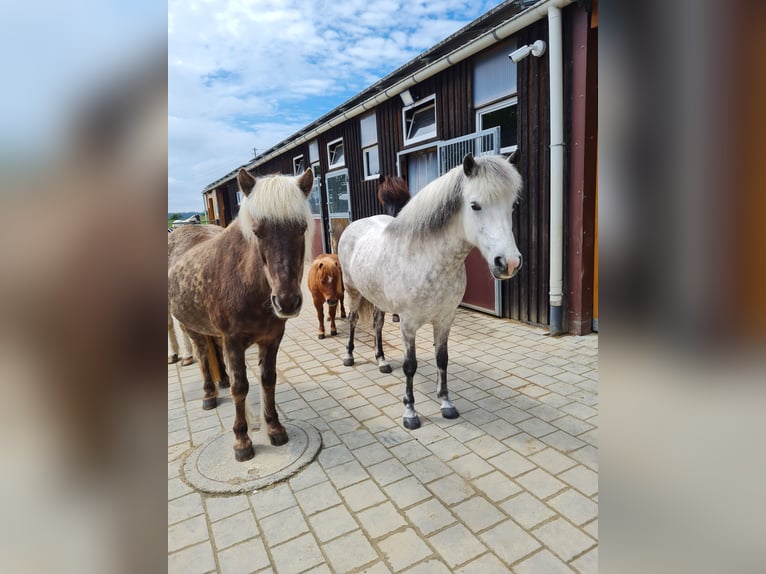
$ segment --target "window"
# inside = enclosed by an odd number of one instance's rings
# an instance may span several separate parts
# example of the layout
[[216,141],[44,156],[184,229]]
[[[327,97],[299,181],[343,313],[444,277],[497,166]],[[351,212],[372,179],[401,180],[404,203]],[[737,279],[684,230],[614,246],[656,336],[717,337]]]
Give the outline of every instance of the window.
[[431,148],[407,155],[407,160],[408,178],[407,176],[408,185],[411,195],[413,196],[424,187],[439,176],[438,170],[436,150]]
[[342,138],[331,142],[327,145],[329,168],[330,170],[345,166],[344,147]]
[[309,161],[312,165],[320,159],[319,155],[319,151],[318,144],[317,140],[312,140],[309,144]]
[[517,134],[518,118],[518,113],[517,98],[514,97],[507,100],[477,110],[476,124],[478,131],[498,126],[500,127],[500,151],[503,153],[510,153],[516,149],[518,142]]
[[300,175],[305,171],[303,154],[293,158],[293,172],[296,176]]
[[338,172],[326,175],[328,203],[328,210],[331,218],[348,218],[350,213],[349,200],[348,170],[345,169]]
[[320,165],[318,162],[312,163],[311,167],[314,175],[314,179],[311,191],[308,200],[311,211],[315,218],[321,216],[321,201],[320,188],[321,174]]
[[434,94],[410,106],[403,109],[403,121],[405,140],[405,145],[430,138],[436,137],[437,133],[435,98]]
[[473,102],[475,108],[479,108],[510,96],[517,92],[516,65],[508,58],[508,54],[516,47],[515,42],[511,41],[502,44],[482,54],[475,62],[473,76]]
[[365,179],[374,179],[380,174],[377,140],[377,135],[376,114],[374,112],[360,119],[361,134],[361,141],[364,167]]

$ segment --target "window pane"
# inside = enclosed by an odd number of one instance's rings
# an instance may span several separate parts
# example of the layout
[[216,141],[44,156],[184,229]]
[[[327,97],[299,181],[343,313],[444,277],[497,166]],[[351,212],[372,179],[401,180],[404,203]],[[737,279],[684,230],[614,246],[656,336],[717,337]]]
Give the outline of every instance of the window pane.
[[407,139],[413,139],[421,137],[425,137],[431,135],[435,135],[436,131],[435,120],[435,107],[432,106],[422,110],[414,110]]
[[309,161],[312,163],[319,161],[319,157],[318,142],[315,140],[309,143]]
[[327,176],[328,207],[331,216],[336,215],[340,215],[348,218],[349,208],[348,176],[346,171],[336,174]]
[[314,174],[314,179],[311,192],[308,199],[312,215],[321,215],[321,203],[320,180],[320,165],[317,163],[311,166]]
[[516,65],[508,58],[508,54],[515,48],[515,43],[508,42],[477,60],[474,69],[474,106],[480,106],[516,92],[517,88]]
[[379,167],[378,148],[379,147],[375,146],[364,151],[365,166],[366,172],[366,176],[371,176],[380,174]]
[[373,113],[360,119],[361,131],[361,144],[363,148],[377,143],[376,114]]
[[501,128],[501,138],[500,147],[505,148],[510,146],[517,145],[517,132],[518,108],[515,104],[510,106],[481,114],[481,124],[480,129],[486,129],[498,126]]
[[338,142],[334,144],[330,144],[328,148],[329,152],[329,161],[330,167],[344,165],[344,148],[342,142]]

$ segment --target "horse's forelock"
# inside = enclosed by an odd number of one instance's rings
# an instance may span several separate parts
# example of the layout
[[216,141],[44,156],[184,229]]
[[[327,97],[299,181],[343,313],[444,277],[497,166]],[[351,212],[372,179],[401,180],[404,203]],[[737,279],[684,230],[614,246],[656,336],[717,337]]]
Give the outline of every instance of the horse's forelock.
[[[256,178],[256,185],[252,192],[242,201],[238,218],[243,234],[247,240],[252,240],[254,221],[295,222],[301,222],[306,224],[308,230],[311,230],[312,216],[306,197],[296,183],[295,178],[279,175]],[[312,234],[307,232],[307,242]]]

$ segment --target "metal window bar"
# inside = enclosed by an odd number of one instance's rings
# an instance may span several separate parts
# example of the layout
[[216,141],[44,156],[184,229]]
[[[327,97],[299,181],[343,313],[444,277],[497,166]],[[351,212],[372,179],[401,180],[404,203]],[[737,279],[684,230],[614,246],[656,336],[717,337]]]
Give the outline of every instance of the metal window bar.
[[479,156],[500,153],[500,127],[497,126],[439,143],[437,147],[438,162],[440,175],[461,164],[465,155],[469,153],[477,157]]

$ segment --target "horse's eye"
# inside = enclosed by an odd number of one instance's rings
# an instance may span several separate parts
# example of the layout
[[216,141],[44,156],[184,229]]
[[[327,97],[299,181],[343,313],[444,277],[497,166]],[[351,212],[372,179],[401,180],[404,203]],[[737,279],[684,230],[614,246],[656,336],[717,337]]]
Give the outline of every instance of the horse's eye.
[[476,211],[480,211],[481,210],[481,206],[477,203],[475,202],[471,202],[470,205],[472,210]]

